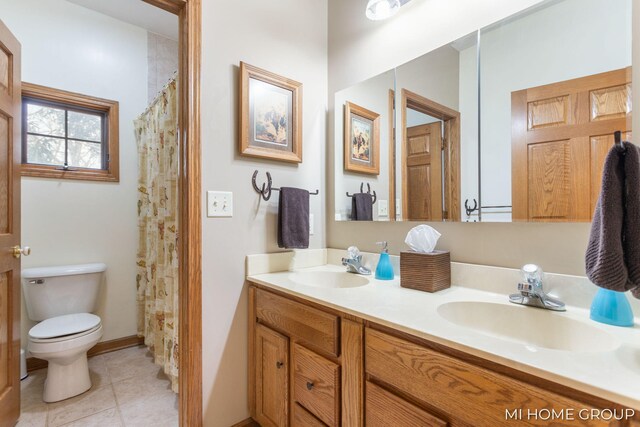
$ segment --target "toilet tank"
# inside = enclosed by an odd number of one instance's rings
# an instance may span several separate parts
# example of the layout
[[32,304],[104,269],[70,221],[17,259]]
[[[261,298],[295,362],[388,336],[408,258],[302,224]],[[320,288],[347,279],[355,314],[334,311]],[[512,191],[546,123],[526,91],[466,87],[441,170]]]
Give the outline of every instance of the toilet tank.
[[90,313],[95,310],[99,288],[102,281],[103,274],[106,269],[106,265],[101,263],[34,268],[22,269],[22,287],[28,316],[31,320],[39,321],[66,314],[83,313]]

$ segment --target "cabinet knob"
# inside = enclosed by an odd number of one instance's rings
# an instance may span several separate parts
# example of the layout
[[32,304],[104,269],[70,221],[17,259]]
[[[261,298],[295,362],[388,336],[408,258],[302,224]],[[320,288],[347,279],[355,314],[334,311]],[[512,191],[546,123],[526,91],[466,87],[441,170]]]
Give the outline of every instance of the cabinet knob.
[[279,369],[283,367],[284,363],[281,361],[277,361],[276,364],[277,369]]
[[308,390],[312,390],[313,386],[314,388],[314,383],[312,382],[308,382],[307,381],[306,386]]

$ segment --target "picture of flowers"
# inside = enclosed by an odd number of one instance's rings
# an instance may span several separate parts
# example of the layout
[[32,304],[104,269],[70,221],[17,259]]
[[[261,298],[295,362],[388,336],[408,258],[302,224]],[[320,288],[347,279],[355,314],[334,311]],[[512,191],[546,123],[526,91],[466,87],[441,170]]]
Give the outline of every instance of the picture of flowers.
[[240,108],[239,151],[241,155],[298,163],[302,161],[302,143],[301,138],[302,132],[301,107],[302,103],[301,84],[292,80],[241,62],[240,67]]
[[345,170],[354,172],[377,175],[379,174],[379,114],[349,102],[345,103],[344,130],[344,166]]

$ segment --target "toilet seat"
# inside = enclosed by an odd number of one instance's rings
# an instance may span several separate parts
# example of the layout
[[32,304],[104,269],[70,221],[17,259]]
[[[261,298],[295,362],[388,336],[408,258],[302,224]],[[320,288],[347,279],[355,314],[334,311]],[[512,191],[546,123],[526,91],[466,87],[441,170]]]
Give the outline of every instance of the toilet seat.
[[101,327],[101,318],[90,313],[78,313],[54,317],[43,321],[31,328],[29,332],[29,339],[33,342],[56,342],[69,340],[89,334],[95,331]]

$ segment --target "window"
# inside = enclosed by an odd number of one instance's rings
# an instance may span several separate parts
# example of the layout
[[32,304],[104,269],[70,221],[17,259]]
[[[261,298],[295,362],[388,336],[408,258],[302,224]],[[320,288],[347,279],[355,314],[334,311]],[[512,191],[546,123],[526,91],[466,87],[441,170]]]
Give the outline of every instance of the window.
[[118,102],[22,82],[22,175],[53,178],[107,181],[118,181]]

